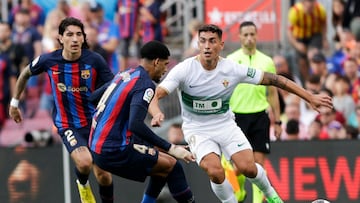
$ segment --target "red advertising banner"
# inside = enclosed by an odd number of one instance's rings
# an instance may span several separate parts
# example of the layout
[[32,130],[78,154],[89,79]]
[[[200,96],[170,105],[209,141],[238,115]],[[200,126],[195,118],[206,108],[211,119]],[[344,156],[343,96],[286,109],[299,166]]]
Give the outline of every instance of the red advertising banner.
[[257,25],[258,29],[258,42],[268,42],[279,41],[280,37],[281,11],[281,0],[256,0],[258,1],[241,0],[236,1],[226,0],[220,1],[216,0],[205,0],[205,23],[215,24],[221,27],[224,31],[224,41],[238,41],[238,28],[240,23],[244,21],[253,21]]

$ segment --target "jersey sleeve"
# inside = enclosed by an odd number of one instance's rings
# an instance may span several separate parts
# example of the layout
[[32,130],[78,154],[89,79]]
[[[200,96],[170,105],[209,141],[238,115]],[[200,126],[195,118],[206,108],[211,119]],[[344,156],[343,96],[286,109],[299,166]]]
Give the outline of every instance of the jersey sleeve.
[[235,75],[236,73],[239,77],[239,83],[259,84],[260,84],[263,78],[263,71],[258,69],[239,64],[234,63],[236,67],[234,69]]
[[113,79],[114,75],[103,57],[96,53],[94,53],[96,57],[96,63],[95,67],[98,74],[97,80],[96,83],[96,88],[98,88],[105,84]]
[[183,62],[182,62],[171,69],[168,74],[164,79],[159,85],[161,87],[167,91],[169,93],[171,93],[172,92],[182,84],[186,77],[186,68],[183,64],[185,63]]
[[47,55],[41,55],[37,57],[31,61],[29,65],[31,73],[33,74],[31,75],[37,75],[41,73],[46,71],[47,66],[44,65],[44,61],[45,62],[47,57],[45,56]]

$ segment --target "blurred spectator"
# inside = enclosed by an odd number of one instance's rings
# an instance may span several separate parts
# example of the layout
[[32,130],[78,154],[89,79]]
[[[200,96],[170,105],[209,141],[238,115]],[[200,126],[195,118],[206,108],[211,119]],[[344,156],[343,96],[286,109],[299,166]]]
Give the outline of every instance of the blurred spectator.
[[18,12],[22,10],[27,10],[29,11],[30,21],[31,25],[36,28],[39,33],[42,34],[43,32],[43,26],[45,22],[45,14],[41,7],[35,3],[31,0],[20,0],[18,5],[15,6],[12,10],[9,17],[9,23],[12,24],[16,20],[14,19],[17,13]]
[[297,84],[302,85],[302,83],[299,77],[292,72],[289,66],[287,59],[282,55],[275,55],[272,57],[275,65],[276,71],[277,74],[286,75],[288,75],[288,78],[290,78],[297,83]]
[[86,25],[85,27],[85,31],[88,45],[89,45],[89,49],[93,51],[98,53],[99,54],[106,60],[108,56],[106,50],[102,48],[98,41],[98,30],[94,27],[90,25]]
[[346,57],[343,63],[343,67],[344,75],[345,76],[350,80],[350,88],[349,92],[352,92],[354,86],[360,75],[359,68],[359,67],[358,63],[357,63],[355,58],[351,57]]
[[321,50],[323,48],[328,48],[328,43],[326,37],[327,28],[326,17],[326,11],[324,7],[320,3],[315,0],[301,0],[290,8],[288,15],[289,25],[288,34],[288,39],[291,45],[295,48],[298,61],[298,66],[301,76],[302,81],[305,81],[308,75],[309,71],[308,63],[306,59],[306,54],[308,50],[309,46],[316,47]]
[[183,58],[186,58],[197,55],[199,51],[198,46],[198,30],[203,23],[201,21],[197,19],[194,19],[190,21],[188,26],[188,30],[191,36],[191,39],[190,44],[188,49],[184,51],[183,56]]
[[[26,55],[29,60],[32,60],[38,56],[42,53],[42,47],[41,40],[42,38],[40,34],[31,24],[31,18],[29,10],[25,9],[21,9],[16,12],[15,16],[15,20],[13,26],[13,31],[11,36],[13,43],[23,46]],[[24,107],[25,117],[32,117],[35,113],[38,107],[38,103],[41,93],[41,89],[39,83],[39,76],[33,77],[29,80],[27,84],[26,95],[26,102]]]
[[322,127],[322,123],[318,120],[314,119],[316,120],[313,120],[310,124],[308,128],[308,133],[311,141],[312,140],[319,140],[320,135]]
[[286,140],[299,140],[299,121],[295,119],[290,119],[286,124],[285,133],[286,131],[287,136]]
[[[300,101],[300,121],[306,125],[307,126],[309,126],[312,121],[314,120],[318,113],[318,112],[311,108],[305,101],[301,100]],[[310,75],[306,81],[305,82],[305,88],[306,90],[311,92],[312,93],[317,94],[320,92],[321,88],[320,77],[317,75]]]
[[343,126],[340,122],[336,120],[336,111],[334,108],[332,109],[321,107],[320,110],[319,119],[322,125],[322,128],[319,137],[320,140],[335,139],[338,137],[342,137],[342,133],[344,133],[346,134],[345,130]]
[[298,127],[297,139],[302,140],[308,140],[311,138],[308,136],[307,129],[308,126],[307,126],[303,123],[300,121],[301,116],[300,113],[300,108],[299,104],[295,103],[290,103],[292,104],[287,104],[285,108],[285,112],[283,120],[283,124],[282,126],[284,130],[281,135],[281,139],[284,140],[288,140],[288,134],[286,131],[288,123],[290,120],[294,120],[297,121],[297,129]]
[[358,0],[347,0],[346,3],[344,12],[344,16],[343,27],[348,28],[350,28],[352,33],[354,33],[355,36],[357,40],[360,40],[360,1]]
[[127,69],[129,65],[130,49],[132,42],[135,46],[136,52],[136,57],[139,58],[139,52],[141,44],[139,38],[139,16],[140,0],[118,0],[118,5],[116,15],[116,20],[119,25],[121,39],[120,42],[120,52],[121,56],[120,63],[120,69],[123,70]]
[[326,58],[324,54],[320,52],[314,54],[310,61],[311,74],[320,76],[320,82],[323,83],[325,82],[325,78],[326,78],[328,74],[328,70],[326,64]]
[[98,41],[103,49],[108,53],[107,60],[108,63],[113,73],[117,73],[119,70],[120,63],[118,58],[117,51],[119,43],[120,36],[119,33],[119,29],[117,25],[111,21],[104,18],[104,11],[102,6],[100,3],[94,2],[96,3],[90,3],[90,25],[95,27],[98,31]]
[[346,120],[349,120],[351,116],[351,113],[354,112],[355,108],[355,104],[353,100],[351,95],[349,94],[350,84],[350,80],[345,76],[339,76],[341,75],[337,76],[335,80],[334,89],[333,104],[335,109],[343,114]]
[[143,3],[142,7],[140,9],[140,15],[142,43],[145,43],[152,40],[156,40],[161,42],[163,41],[163,37],[161,21],[161,16],[162,14],[160,9],[162,2],[161,0],[145,0]]
[[343,26],[344,12],[346,0],[333,0],[332,3],[332,24],[334,28],[335,32],[334,39],[333,37],[335,44],[335,48],[337,49],[339,48],[340,36],[343,30]]
[[350,48],[349,46],[353,43],[355,39],[353,34],[352,34],[350,30],[346,29],[342,29],[344,30],[339,34],[339,37],[340,41],[337,48],[331,56],[329,57],[328,62],[328,66],[329,72],[339,74],[343,74],[343,71],[342,64],[344,60],[350,53]]
[[173,123],[169,128],[167,134],[167,138],[170,143],[176,144],[187,145],[187,144],[184,139],[184,135],[182,130],[181,127],[181,123]]

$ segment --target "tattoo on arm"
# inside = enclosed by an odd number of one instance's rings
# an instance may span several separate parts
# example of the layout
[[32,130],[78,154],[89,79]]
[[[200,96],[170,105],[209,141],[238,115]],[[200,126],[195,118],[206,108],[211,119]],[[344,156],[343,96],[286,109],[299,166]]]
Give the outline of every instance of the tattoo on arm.
[[278,75],[270,73],[266,73],[265,71],[265,79],[266,77],[265,84],[266,82],[270,85],[272,85],[286,90],[288,79],[286,78],[281,77]]

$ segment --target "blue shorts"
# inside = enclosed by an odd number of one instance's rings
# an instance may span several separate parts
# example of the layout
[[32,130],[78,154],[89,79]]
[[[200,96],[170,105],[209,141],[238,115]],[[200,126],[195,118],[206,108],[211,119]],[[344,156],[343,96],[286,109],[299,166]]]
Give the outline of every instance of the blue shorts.
[[70,154],[74,149],[75,149],[81,146],[85,146],[88,147],[88,140],[90,132],[90,127],[77,128],[73,128],[69,127],[71,128],[65,128],[61,130],[58,132],[59,134],[62,138],[63,142],[67,149]]
[[157,162],[159,153],[157,149],[153,148],[154,147],[150,144],[137,138],[131,140],[130,144],[123,150],[116,151],[102,154],[98,154],[94,152],[91,152],[93,156],[94,163],[101,168],[115,175],[128,179],[140,182],[144,182],[147,176],[149,176],[152,169]]

